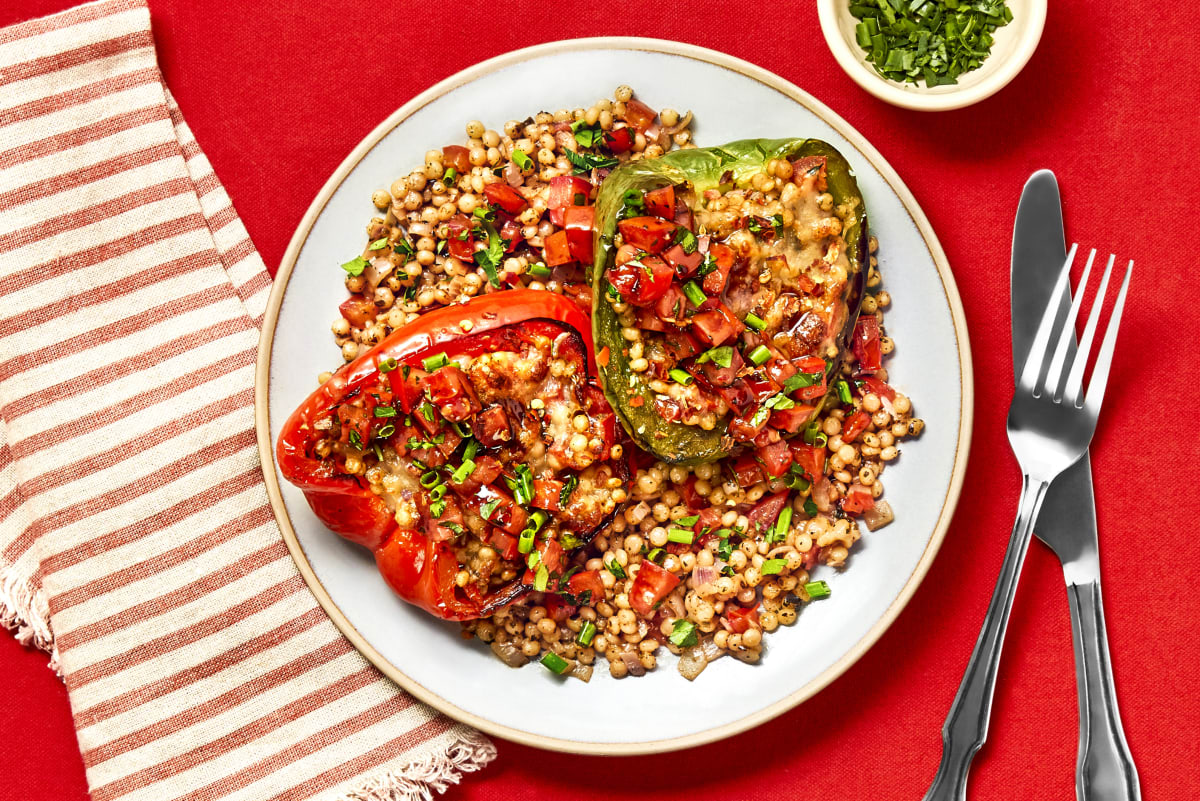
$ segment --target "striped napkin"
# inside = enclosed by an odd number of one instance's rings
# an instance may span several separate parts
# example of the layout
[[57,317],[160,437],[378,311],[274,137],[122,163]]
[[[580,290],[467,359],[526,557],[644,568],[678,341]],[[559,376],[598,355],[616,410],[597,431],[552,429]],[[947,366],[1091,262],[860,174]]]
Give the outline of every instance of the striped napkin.
[[417,703],[365,662],[321,611],[289,557],[268,505],[255,444],[252,388],[258,331],[271,281],[228,198],[162,82],[144,0],[106,0],[0,31],[0,616],[22,641],[49,651],[67,686],[93,801],[428,798],[494,758],[487,739]]

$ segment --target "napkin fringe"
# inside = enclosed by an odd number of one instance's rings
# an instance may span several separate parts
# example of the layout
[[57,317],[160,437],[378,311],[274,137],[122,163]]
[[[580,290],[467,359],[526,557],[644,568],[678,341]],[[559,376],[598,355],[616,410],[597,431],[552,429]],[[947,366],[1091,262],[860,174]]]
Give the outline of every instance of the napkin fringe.
[[12,567],[2,567],[0,571],[0,624],[12,631],[19,643],[45,651],[50,657],[49,667],[58,675],[62,676],[58,653],[53,634],[50,628],[48,603],[44,593],[32,585]]
[[404,767],[404,776],[390,770],[377,775],[355,790],[341,797],[338,801],[432,801],[435,794],[443,793],[452,785],[460,782],[464,773],[476,772],[492,761],[498,755],[495,746],[482,734],[471,732],[464,734],[443,752],[429,755]]

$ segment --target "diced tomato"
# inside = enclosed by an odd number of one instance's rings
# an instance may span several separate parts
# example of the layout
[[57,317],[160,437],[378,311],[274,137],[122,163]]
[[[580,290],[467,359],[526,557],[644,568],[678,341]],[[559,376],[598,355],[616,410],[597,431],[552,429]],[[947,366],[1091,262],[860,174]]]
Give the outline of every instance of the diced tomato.
[[604,144],[612,153],[617,154],[626,152],[632,148],[634,143],[634,129],[627,127],[612,129],[604,134]]
[[653,309],[645,308],[637,309],[636,322],[638,328],[644,330],[660,332],[667,332],[668,326]]
[[878,317],[874,315],[860,315],[857,321],[853,336],[853,351],[858,361],[858,370],[864,372],[873,372],[882,368],[880,344],[881,334]]
[[673,219],[676,224],[689,230],[694,230],[693,219],[692,212],[682,197],[677,196],[675,211]]
[[577,610],[576,606],[568,604],[565,599],[558,595],[554,594],[547,594],[543,600],[543,604],[546,608],[548,617],[557,623],[562,624],[571,616],[575,614]]
[[616,265],[607,272],[607,279],[624,299],[634,306],[647,306],[662,297],[671,286],[673,272],[660,257],[652,255],[645,255],[638,260]]
[[842,505],[844,511],[851,514],[857,514],[873,508],[875,501],[870,489],[858,483],[853,483],[848,489]]
[[826,451],[823,446],[815,445],[808,445],[794,441],[791,444],[794,462],[812,479],[816,479],[823,475],[826,457]]
[[798,432],[807,422],[816,407],[805,405],[796,405],[788,409],[779,409],[772,411],[769,422],[773,428],[793,434]]
[[456,214],[447,221],[448,235],[446,249],[450,256],[471,262],[473,257],[474,245],[471,233],[472,223],[464,214]]
[[867,391],[875,394],[881,397],[885,397],[889,400],[895,400],[896,392],[892,387],[875,376],[871,375],[867,375],[862,379]]
[[507,242],[505,252],[512,252],[523,241],[522,226],[515,220],[510,218],[503,221],[499,229],[499,233],[502,239]]
[[736,482],[743,488],[751,486],[765,478],[762,467],[752,453],[743,453],[735,462],[733,467]]
[[446,419],[457,422],[463,422],[483,409],[469,380],[458,366],[450,363],[425,377],[423,386],[431,401],[436,405]]
[[756,402],[761,402],[765,400],[769,397],[779,392],[780,388],[763,370],[759,369],[744,377],[747,387]]
[[686,253],[681,245],[675,244],[662,253],[664,260],[671,265],[678,275],[682,278],[690,277],[698,270],[705,256],[697,250],[690,254]]
[[729,367],[723,367],[710,360],[699,366],[705,377],[713,386],[718,388],[731,386],[737,378],[738,373],[744,365],[744,361],[740,354],[737,350],[733,350]]
[[666,338],[663,343],[669,352],[678,360],[686,359],[701,353],[701,347],[693,336],[686,332],[677,332]]
[[815,356],[806,356],[796,361],[796,365],[800,372],[810,374],[824,371],[826,366],[825,362],[822,358]]
[[568,581],[568,589],[578,600],[586,592],[590,592],[590,601],[594,603],[605,597],[605,587],[600,576],[599,569],[579,572],[572,576]]
[[645,209],[650,215],[673,221],[675,214],[675,197],[673,185],[668,185],[645,193],[643,200]]
[[548,214],[552,223],[560,228],[564,223],[564,210],[568,207],[577,205],[581,206],[588,205],[588,201],[592,188],[591,183],[581,177],[573,176],[557,176],[550,181],[547,203]]
[[666,422],[673,423],[683,418],[683,410],[679,403],[666,397],[655,396],[653,403],[653,408],[657,416]]
[[866,429],[869,424],[871,419],[868,413],[860,410],[849,417],[844,424],[841,434],[843,441],[848,443],[852,442]]
[[824,192],[827,188],[826,167],[826,158],[822,156],[808,156],[792,162],[793,170],[793,179],[795,183],[802,184],[809,175],[815,175],[814,187],[820,192]]
[[753,608],[749,608],[738,606],[731,608],[727,606],[724,615],[725,619],[729,622],[730,628],[734,633],[742,634],[752,627],[757,625],[759,618],[757,607]]
[[740,442],[749,442],[755,439],[767,424],[765,416],[760,423],[754,419],[754,410],[749,413],[743,413],[731,419],[728,424],[728,431],[734,439]]
[[[741,415],[749,417],[758,409],[752,394],[744,381],[737,380],[728,386],[715,388],[718,393],[735,412]],[[762,427],[755,427],[753,433],[746,433],[745,442],[753,438]]]
[[682,501],[689,510],[696,510],[708,506],[704,498],[696,491],[695,486],[697,480],[695,476],[689,476],[687,480],[681,485],[676,485]]
[[546,237],[544,241],[545,256],[547,265],[556,266],[569,263],[573,260],[569,237],[566,230],[559,230]]
[[503,407],[497,404],[486,408],[477,415],[472,427],[475,436],[484,447],[496,447],[511,441],[512,437],[511,427],[508,416]]
[[363,328],[369,326],[376,318],[378,309],[370,299],[355,294],[349,298],[338,307],[342,316],[356,328]]
[[555,479],[539,478],[533,480],[533,494],[532,505],[538,508],[554,511],[561,511],[561,494],[564,487],[564,483]]
[[771,349],[773,357],[767,363],[767,370],[772,379],[782,385],[786,380],[797,372],[796,367],[784,358],[778,352],[768,346]]
[[740,333],[745,327],[727,306],[718,302],[711,311],[706,311],[696,315],[692,318],[694,331],[700,339],[713,347],[718,346]]
[[673,283],[655,304],[655,314],[663,320],[674,322],[682,322],[684,318],[684,312],[687,307],[687,300],[681,289]]
[[371,416],[367,410],[358,406],[345,404],[338,407],[336,413],[337,418],[341,425],[340,442],[348,442],[351,431],[357,433],[364,444],[370,438]]
[[702,287],[707,295],[717,296],[724,290],[735,261],[732,249],[720,243],[714,243],[711,247],[709,253],[714,258],[715,269],[703,278]]
[[497,550],[502,559],[513,560],[519,557],[519,541],[517,537],[512,536],[500,529],[493,527],[490,532],[489,539],[490,544]]
[[448,145],[443,148],[443,162],[446,167],[453,167],[460,176],[470,172],[471,166],[468,148],[460,145]]
[[654,120],[657,116],[657,112],[647,105],[635,99],[632,99],[626,102],[626,109],[625,118],[629,125],[639,132],[643,133],[653,124]]
[[595,229],[595,206],[573,206],[564,209],[564,224],[568,241],[570,255],[575,260],[588,265],[593,264],[593,233]]
[[774,525],[787,502],[789,492],[785,490],[761,499],[756,506],[747,513],[747,517],[750,522],[750,531],[764,532]]
[[527,202],[515,189],[504,182],[495,182],[484,186],[484,193],[489,202],[499,207],[510,214],[518,214],[526,208]]
[[621,220],[618,224],[618,228],[625,242],[647,252],[656,254],[660,253],[670,245],[677,227],[673,222],[647,216],[640,216]]
[[650,617],[659,603],[673,591],[680,582],[679,578],[663,568],[648,560],[643,561],[629,593],[629,602],[634,611],[644,617]]
[[544,564],[547,569],[550,573],[560,572],[563,565],[564,550],[561,544],[555,539],[547,539],[541,541],[537,547],[537,551],[540,557],[540,564]]
[[758,453],[765,470],[769,477],[777,478],[783,475],[790,467],[793,460],[792,455],[787,443],[780,441],[767,446]]

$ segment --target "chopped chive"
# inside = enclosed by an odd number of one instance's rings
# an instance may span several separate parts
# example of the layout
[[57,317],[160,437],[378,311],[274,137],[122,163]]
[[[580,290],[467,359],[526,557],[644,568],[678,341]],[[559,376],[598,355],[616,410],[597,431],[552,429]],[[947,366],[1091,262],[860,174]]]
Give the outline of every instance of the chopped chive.
[[744,319],[744,323],[750,328],[760,332],[764,330],[766,326],[766,322],[758,316],[752,313],[748,313]]
[[535,531],[529,527],[520,532],[518,543],[518,551],[523,554],[528,554],[532,551],[535,535]]
[[541,592],[545,591],[548,584],[549,574],[544,564],[539,565],[539,566],[535,576],[534,585],[535,591]]
[[786,560],[782,559],[773,559],[764,561],[760,569],[761,575],[773,575],[781,573],[786,566]]
[[385,374],[395,369],[398,365],[397,361],[392,357],[387,357],[379,361],[378,367],[380,372]]
[[670,641],[680,648],[689,647],[696,644],[698,640],[695,624],[689,620],[681,619],[677,619],[673,624],[671,633],[669,636]]
[[425,358],[422,363],[425,371],[432,372],[447,365],[449,361],[445,353],[441,353]]
[[831,594],[831,590],[826,581],[821,580],[809,582],[804,585],[804,589],[811,599],[817,599],[827,597]]
[[596,626],[590,621],[585,621],[577,637],[577,642],[585,647],[590,646],[596,633]]
[[462,484],[471,474],[475,468],[475,463],[471,458],[466,458],[460,466],[453,472],[452,477],[453,481],[458,484]]
[[541,664],[553,673],[557,675],[562,675],[569,669],[569,663],[560,656],[552,651],[547,651],[540,660]]
[[707,300],[707,296],[701,288],[693,281],[689,281],[684,284],[682,289],[684,293],[694,305],[699,306]]
[[384,418],[396,416],[396,409],[392,406],[384,406],[380,405],[375,407],[373,413],[374,417]]
[[780,512],[779,516],[776,521],[770,539],[772,541],[782,541],[786,540],[787,535],[793,515],[793,510],[791,506],[785,506]]
[[531,276],[538,278],[549,278],[552,273],[551,269],[541,262],[528,266],[527,271]]
[[748,356],[749,360],[756,365],[761,365],[767,361],[771,356],[769,349],[764,345],[760,344],[749,353]]
[[668,541],[683,544],[692,544],[694,537],[694,533],[690,530],[672,528],[668,530]]
[[683,370],[678,368],[674,368],[669,371],[669,377],[677,383],[686,386],[691,385],[694,379],[690,374]]

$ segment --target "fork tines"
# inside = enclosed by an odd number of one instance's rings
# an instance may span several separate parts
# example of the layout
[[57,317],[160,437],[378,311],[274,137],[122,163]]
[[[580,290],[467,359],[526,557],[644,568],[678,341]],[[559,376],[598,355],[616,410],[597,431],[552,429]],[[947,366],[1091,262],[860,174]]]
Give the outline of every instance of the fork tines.
[[[1079,245],[1072,244],[1039,325],[1018,383],[1019,389],[1040,398],[1045,393],[1056,403],[1065,402],[1077,408],[1092,407],[1097,413],[1105,390],[1120,321],[1133,267],[1133,260],[1129,261],[1099,350],[1086,396],[1083,389],[1083,379],[1109,285],[1116,256],[1110,255],[1077,351],[1070,359],[1070,372],[1063,378],[1075,332],[1075,326],[1096,254],[1095,248],[1090,252],[1076,293],[1062,325],[1056,327],[1055,322],[1064,297],[1070,290],[1070,272]],[[1046,356],[1050,351],[1052,337],[1057,337],[1044,381],[1039,382]]]

